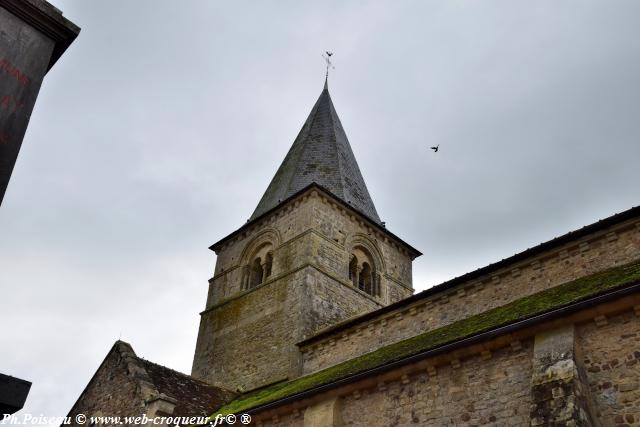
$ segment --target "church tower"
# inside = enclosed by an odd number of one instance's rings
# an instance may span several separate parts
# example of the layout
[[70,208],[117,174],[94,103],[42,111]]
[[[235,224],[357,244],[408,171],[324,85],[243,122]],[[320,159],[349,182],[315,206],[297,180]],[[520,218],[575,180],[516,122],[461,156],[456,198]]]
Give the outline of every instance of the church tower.
[[193,377],[229,389],[247,391],[300,375],[300,354],[296,344],[322,330],[351,317],[375,310],[413,294],[411,264],[420,253],[386,229],[378,215],[332,102],[326,82],[325,86],[293,144],[247,223],[210,247],[217,255],[214,276],[210,279],[206,308],[202,313],[192,371]]

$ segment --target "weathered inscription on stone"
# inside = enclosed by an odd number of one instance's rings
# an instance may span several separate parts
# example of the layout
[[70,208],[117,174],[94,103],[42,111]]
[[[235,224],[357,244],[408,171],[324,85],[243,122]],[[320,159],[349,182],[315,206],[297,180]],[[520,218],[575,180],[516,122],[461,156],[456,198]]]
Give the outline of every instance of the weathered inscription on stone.
[[0,61],[0,71],[1,71],[16,79],[22,86],[27,86],[30,80],[18,67],[14,67],[7,59],[3,58]]
[[11,95],[0,95],[0,108],[3,112],[16,113],[20,108],[24,106],[24,102],[20,101],[15,97]]
[[4,8],[0,7],[0,26],[2,30],[0,34],[0,203],[2,202],[12,171],[17,159],[30,116],[33,108],[54,47],[54,42],[43,34],[20,19]]

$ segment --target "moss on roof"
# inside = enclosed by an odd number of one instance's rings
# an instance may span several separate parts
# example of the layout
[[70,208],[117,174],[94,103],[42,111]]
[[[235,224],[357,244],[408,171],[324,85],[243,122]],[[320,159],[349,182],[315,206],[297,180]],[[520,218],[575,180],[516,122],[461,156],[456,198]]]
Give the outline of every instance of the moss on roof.
[[393,344],[384,347],[309,375],[305,376],[242,395],[218,409],[217,413],[227,414],[238,413],[324,385],[393,362],[484,332],[573,303],[577,302],[640,280],[640,260],[590,275],[520,299],[505,305]]

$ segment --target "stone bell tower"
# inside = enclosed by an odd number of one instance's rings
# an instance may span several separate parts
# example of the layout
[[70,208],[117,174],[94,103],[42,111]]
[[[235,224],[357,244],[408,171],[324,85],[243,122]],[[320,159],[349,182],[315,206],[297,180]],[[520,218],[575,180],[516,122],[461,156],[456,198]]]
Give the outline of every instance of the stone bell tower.
[[202,313],[192,372],[193,377],[229,389],[247,391],[300,375],[300,355],[296,343],[348,318],[374,310],[409,296],[413,293],[411,263],[420,253],[387,230],[379,218],[333,104],[325,80],[325,86],[297,137],[248,222],[240,228],[210,247],[218,255],[214,275],[210,280],[206,308]]

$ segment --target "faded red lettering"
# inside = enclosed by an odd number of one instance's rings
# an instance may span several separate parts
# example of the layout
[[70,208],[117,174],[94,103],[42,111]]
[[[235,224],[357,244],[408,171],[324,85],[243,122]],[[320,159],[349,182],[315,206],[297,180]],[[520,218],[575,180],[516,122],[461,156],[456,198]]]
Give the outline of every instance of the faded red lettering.
[[9,75],[13,77],[23,86],[29,85],[29,78],[18,68],[13,66],[9,61],[5,59],[0,59],[0,69]]
[[24,106],[24,103],[19,101],[14,97],[10,95],[4,95],[0,97],[0,109],[9,111],[14,113]]
[[5,95],[0,98],[0,107],[5,110],[8,110],[10,105],[10,98],[12,98],[8,95]]

